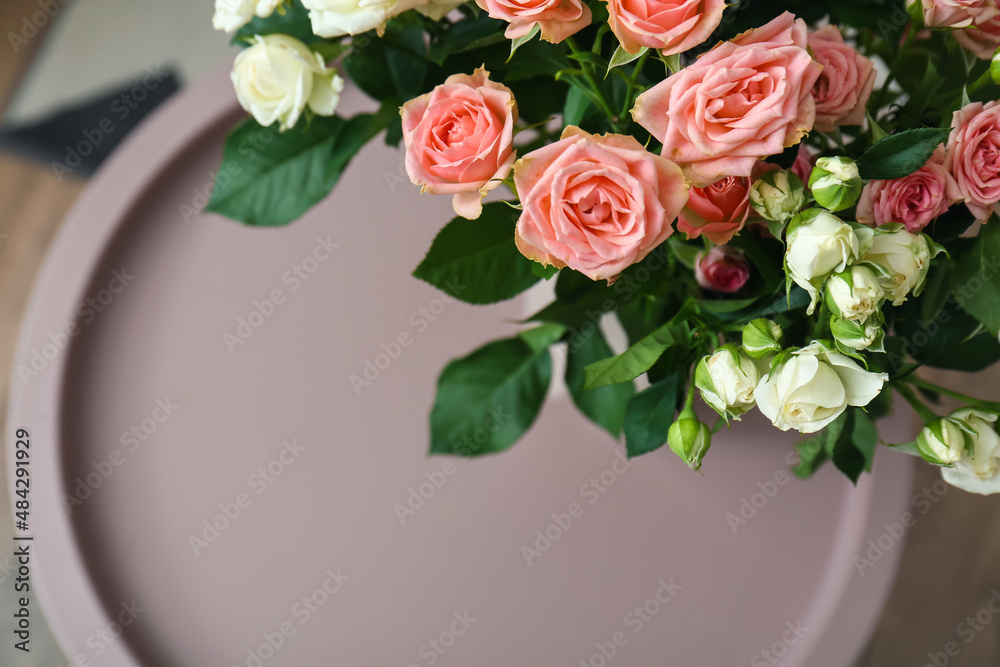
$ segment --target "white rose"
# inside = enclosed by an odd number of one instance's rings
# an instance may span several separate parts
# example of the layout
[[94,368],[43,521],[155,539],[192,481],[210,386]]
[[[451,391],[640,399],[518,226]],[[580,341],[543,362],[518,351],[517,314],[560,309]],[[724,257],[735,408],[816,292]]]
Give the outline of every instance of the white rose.
[[294,126],[307,105],[317,115],[329,116],[335,112],[344,83],[334,69],[326,67],[321,56],[311,51],[301,42],[287,35],[256,36],[254,44],[240,53],[235,60],[232,79],[240,104],[264,127],[279,121],[281,132]]
[[789,358],[761,379],[755,391],[756,402],[761,412],[768,417],[777,428],[784,431],[795,429],[802,433],[811,433],[819,431],[839,417],[850,406],[863,407],[872,401],[881,391],[888,378],[887,373],[873,373],[865,370],[849,358],[829,349],[819,342],[813,343],[792,353]]
[[701,391],[703,400],[721,414],[736,418],[753,408],[755,404],[754,394],[760,375],[753,359],[737,350],[732,346],[728,345],[721,348],[712,355],[704,358],[698,364],[695,377],[696,385]]
[[827,301],[833,311],[844,319],[857,322],[863,322],[879,311],[885,293],[879,282],[878,274],[872,269],[863,265],[854,265],[847,271],[833,275],[828,281],[826,287]]
[[417,5],[426,3],[419,0],[303,0],[304,7],[308,9],[313,31],[316,35],[324,37],[333,37],[345,35],[356,35],[374,29],[381,35],[385,24],[389,19]]
[[812,218],[793,222],[787,236],[786,267],[790,278],[811,295],[813,299],[808,311],[810,315],[814,310],[822,283],[831,272],[843,272],[848,265],[857,259],[862,250],[862,241],[852,227],[828,212],[818,212]]
[[952,466],[959,462],[967,445],[973,442],[973,433],[961,420],[950,417],[938,420],[923,428],[916,441],[918,450],[924,459],[936,465],[945,466]]
[[913,234],[903,229],[885,233],[876,233],[870,247],[863,255],[862,261],[875,264],[885,272],[880,278],[880,282],[888,297],[892,299],[894,305],[901,305],[909,294],[919,296],[926,280],[932,253],[925,236]]
[[970,493],[991,494],[1000,492],[1000,437],[994,429],[993,423],[997,421],[997,415],[973,409],[962,409],[951,414],[949,419],[962,421],[973,433],[974,449],[972,458],[963,449],[961,456],[952,468],[942,468],[942,475],[945,481]]
[[270,16],[277,7],[282,4],[283,0],[216,0],[215,11],[213,18],[213,25],[214,29],[232,33],[242,27],[252,19],[255,14],[263,19]]

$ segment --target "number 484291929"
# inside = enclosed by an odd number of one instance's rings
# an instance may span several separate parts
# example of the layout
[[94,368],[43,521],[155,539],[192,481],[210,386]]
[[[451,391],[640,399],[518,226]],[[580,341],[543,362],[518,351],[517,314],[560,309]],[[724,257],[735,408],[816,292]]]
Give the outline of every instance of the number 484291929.
[[16,465],[15,474],[15,488],[14,492],[17,497],[15,504],[16,527],[23,532],[28,530],[30,475],[30,435],[26,429],[17,429],[16,436],[15,461]]

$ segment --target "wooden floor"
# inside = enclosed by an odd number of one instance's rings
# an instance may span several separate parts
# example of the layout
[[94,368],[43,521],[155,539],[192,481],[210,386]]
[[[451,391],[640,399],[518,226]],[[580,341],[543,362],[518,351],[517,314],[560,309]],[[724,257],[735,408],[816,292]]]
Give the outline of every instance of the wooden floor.
[[[994,623],[986,605],[994,595],[1000,602],[1000,497],[982,498],[951,489],[908,533],[901,569],[886,609],[858,667],[922,667],[926,664],[955,667],[1000,666],[1000,617]],[[47,247],[66,212],[85,184],[72,178],[60,182],[48,167],[0,153],[0,377],[9,378],[17,331],[32,283]],[[0,45],[0,107],[1,111],[43,36],[35,36],[14,55],[8,44]],[[38,0],[1,0],[0,5],[0,35],[20,34],[22,18],[38,11]],[[967,375],[944,378],[951,386],[994,399],[1000,391],[1000,373],[991,372],[970,380]],[[916,495],[939,479],[937,470],[921,465],[913,488]],[[8,385],[0,382],[0,425],[2,425]]]

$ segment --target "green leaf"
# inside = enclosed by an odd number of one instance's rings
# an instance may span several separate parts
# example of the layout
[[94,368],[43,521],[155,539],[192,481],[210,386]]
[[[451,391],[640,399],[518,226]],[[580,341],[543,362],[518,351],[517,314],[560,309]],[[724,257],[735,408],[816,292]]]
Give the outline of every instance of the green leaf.
[[636,343],[622,354],[590,365],[585,368],[586,375],[585,388],[590,389],[620,383],[629,382],[650,369],[665,351],[676,342],[673,333],[673,322],[664,325]]
[[379,101],[384,101],[389,98],[409,100],[425,92],[424,83],[428,74],[429,62],[426,57],[425,34],[418,20],[405,15],[391,20],[383,37],[377,37],[374,32],[364,33],[364,39],[355,36],[353,49],[343,60],[344,67],[352,82],[359,86],[369,96]]
[[901,132],[879,141],[866,151],[858,161],[858,166],[863,179],[894,179],[904,177],[923,167],[938,146],[947,139],[951,129],[945,128],[920,128]]
[[612,69],[632,62],[636,60],[640,57],[647,51],[649,47],[644,47],[636,53],[632,54],[627,51],[620,45],[619,45],[613,55],[608,67],[608,73]]
[[568,339],[568,358],[565,378],[568,390],[573,401],[582,413],[617,438],[621,433],[625,417],[626,406],[636,391],[632,382],[591,389],[584,389],[585,379],[584,367],[614,355],[597,325],[593,325],[585,331],[576,332]]
[[559,271],[560,269],[554,266],[547,266],[533,260],[531,266],[535,275],[544,280],[548,280],[555,276]]
[[667,76],[670,76],[677,73],[682,69],[681,65],[680,54],[675,54],[668,56],[663,56],[661,53],[660,58],[664,64],[666,70]]
[[846,412],[815,435],[797,444],[796,449],[800,459],[799,463],[793,467],[793,473],[801,479],[806,479],[812,476],[821,465],[831,458],[837,442],[844,430],[848,417]]
[[520,47],[533,39],[537,35],[540,33],[540,24],[536,23],[528,33],[511,41],[511,47],[510,54],[508,58],[508,61],[513,58],[515,53]]
[[543,324],[543,325],[523,331],[518,334],[519,338],[525,342],[536,353],[540,353],[546,350],[560,340],[566,331],[566,327],[558,324]]
[[537,352],[519,336],[490,343],[467,356],[449,363],[439,377],[436,398],[430,419],[430,453],[475,457],[508,449],[528,430],[537,417],[547,392],[551,377],[551,358],[547,350]]
[[428,53],[428,57],[439,65],[443,65],[448,56],[455,54],[499,44],[507,40],[503,33],[506,23],[490,17],[485,13],[480,13],[477,17],[465,19],[453,24],[444,23],[443,27],[450,26],[442,35],[435,36]]
[[563,118],[564,126],[577,125],[582,122],[591,106],[591,101],[579,88],[571,86],[566,96]]
[[680,391],[680,376],[674,374],[649,387],[631,398],[626,406],[624,422],[627,456],[633,458],[657,450],[666,443],[669,429],[674,420]]
[[540,280],[533,267],[533,262],[522,255],[515,245],[514,236],[517,214],[500,201],[485,204],[481,216],[475,221],[456,216],[436,236],[425,258],[412,274],[466,303],[487,304],[502,301],[516,296]]
[[878,431],[874,422],[861,408],[853,408],[845,412],[844,424],[843,429],[833,444],[833,448],[830,454],[835,466],[856,484],[858,479],[863,471],[871,471],[873,461],[878,442]]
[[222,161],[210,200],[205,210],[254,226],[271,226],[284,225],[294,221],[331,191],[348,163],[364,144],[385,127],[389,120],[381,113],[375,116],[362,113],[348,120],[338,117],[314,117],[310,123],[303,122],[283,133],[260,126],[250,118],[233,129],[227,137]]
[[994,216],[990,223],[982,226],[980,233],[968,255],[962,261],[958,261],[952,277],[952,292],[961,307],[987,327],[995,337],[1000,329],[1000,218]]
[[255,35],[285,34],[295,38],[315,49],[315,43],[323,43],[323,38],[316,36],[313,32],[308,10],[305,9],[300,0],[293,0],[291,8],[287,7],[282,11],[275,11],[268,18],[253,17],[250,21],[235,32],[231,40],[231,44],[239,46],[247,46],[253,39]]

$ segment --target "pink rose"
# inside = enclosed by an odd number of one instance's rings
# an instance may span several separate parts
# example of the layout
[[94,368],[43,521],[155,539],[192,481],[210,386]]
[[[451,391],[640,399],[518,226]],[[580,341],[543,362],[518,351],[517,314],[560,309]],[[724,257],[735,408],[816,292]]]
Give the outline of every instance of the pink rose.
[[506,86],[489,80],[487,71],[480,67],[472,76],[461,74],[453,75],[431,92],[408,101],[401,109],[404,144],[406,149],[405,168],[413,183],[434,194],[454,194],[453,204],[456,214],[469,219],[479,218],[482,208],[482,198],[508,175],[516,158],[513,146],[513,128],[518,119],[517,105],[512,93]]
[[516,245],[526,257],[547,265],[572,268],[595,280],[612,279],[629,266],[641,260],[673,233],[672,223],[687,201],[688,188],[680,168],[672,162],[649,152],[633,137],[613,134],[593,135],[571,125],[565,129],[560,140],[525,155],[514,165],[514,180],[523,208],[515,233]]
[[722,293],[730,294],[739,291],[747,283],[750,274],[749,265],[743,253],[739,250],[728,246],[721,245],[713,248],[706,254],[697,255],[695,270],[697,283],[703,288]]
[[609,25],[624,49],[630,53],[638,53],[643,46],[661,50],[665,56],[686,51],[706,41],[719,25],[726,6],[726,0],[608,0]]
[[858,204],[856,217],[859,223],[874,227],[890,223],[902,223],[908,231],[915,234],[920,232],[933,220],[947,211],[951,205],[964,199],[955,180],[943,165],[945,149],[941,146],[922,168],[905,177],[891,180],[873,180],[865,186]]
[[528,35],[536,25],[540,26],[541,39],[554,43],[558,43],[591,24],[592,14],[589,6],[581,0],[476,0],[477,4],[493,18],[503,20],[510,24],[504,33],[506,37],[513,40]]
[[964,28],[974,24],[980,24],[1000,14],[996,0],[907,0],[908,7],[918,4],[922,5],[924,23],[929,27],[940,28]]
[[1000,16],[995,16],[989,20],[982,23],[953,31],[952,34],[959,43],[972,52],[980,59],[991,60],[995,52],[1000,45]]
[[876,72],[873,62],[845,43],[838,27],[832,24],[809,34],[808,42],[815,58],[824,68],[812,91],[816,106],[815,129],[824,132],[831,132],[841,125],[864,125],[867,104],[876,81]]
[[992,101],[984,105],[980,103],[973,103],[954,113],[951,132],[947,145],[947,155],[944,165],[954,178],[969,210],[980,220],[987,220],[1000,200],[1000,102]]
[[715,244],[721,245],[729,241],[742,229],[748,218],[750,211],[749,193],[751,182],[749,178],[730,176],[704,188],[691,188],[687,205],[679,216],[677,228],[686,234],[688,239],[696,238],[703,234]]
[[812,129],[815,116],[815,104],[811,91],[823,68],[807,52],[807,29],[805,23],[787,12],[765,26],[740,35],[735,40],[718,45],[695,62],[639,96],[632,112],[633,118],[663,144],[663,155],[679,163],[694,186],[704,187],[726,176],[750,176],[756,162],[763,157],[780,153],[799,142],[804,134]]

